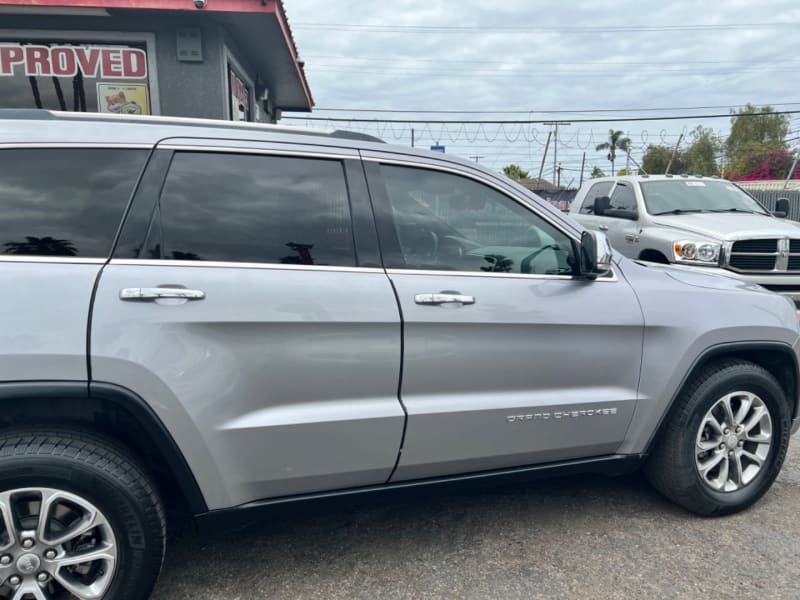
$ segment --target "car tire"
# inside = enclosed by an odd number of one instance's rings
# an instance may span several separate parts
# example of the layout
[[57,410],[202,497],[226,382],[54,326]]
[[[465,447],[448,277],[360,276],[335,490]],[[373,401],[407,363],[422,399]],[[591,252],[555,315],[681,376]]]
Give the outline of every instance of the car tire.
[[[127,451],[113,442],[95,434],[68,429],[43,427],[24,430],[0,431],[0,572],[6,562],[0,589],[0,598],[4,598],[3,592],[21,593],[20,588],[38,586],[46,598],[62,598],[64,593],[87,597],[101,597],[107,600],[144,600],[149,597],[157,579],[164,557],[166,526],[164,509],[154,486],[145,471]],[[95,559],[74,565],[77,557]],[[38,591],[30,597],[41,597]]]
[[699,515],[716,516],[733,513],[749,507],[767,492],[781,469],[788,447],[791,423],[791,412],[785,393],[775,377],[763,368],[749,361],[726,359],[707,366],[684,387],[645,466],[645,475],[655,489],[672,501]]

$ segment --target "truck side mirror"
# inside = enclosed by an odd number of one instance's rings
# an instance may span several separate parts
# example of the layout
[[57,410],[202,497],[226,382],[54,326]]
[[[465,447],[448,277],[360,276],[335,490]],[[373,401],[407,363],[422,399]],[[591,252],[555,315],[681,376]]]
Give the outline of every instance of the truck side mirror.
[[594,199],[593,210],[593,214],[599,216],[603,216],[606,210],[610,207],[611,201],[608,196],[601,196]]
[[611,270],[612,260],[612,250],[607,238],[603,233],[586,231],[582,234],[580,248],[580,274],[590,279],[594,279],[607,274]]
[[777,199],[776,204],[776,208],[774,212],[773,210],[773,215],[780,218],[784,218],[788,216],[790,209],[790,202],[788,198],[782,197]]

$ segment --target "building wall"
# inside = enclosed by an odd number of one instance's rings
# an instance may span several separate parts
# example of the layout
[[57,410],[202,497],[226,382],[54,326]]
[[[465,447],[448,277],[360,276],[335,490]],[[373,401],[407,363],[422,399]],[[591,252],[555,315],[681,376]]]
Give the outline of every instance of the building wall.
[[[90,32],[122,32],[153,33],[155,38],[158,95],[161,115],[224,119],[228,119],[230,109],[226,49],[245,71],[244,76],[253,83],[257,79],[252,67],[222,26],[192,13],[178,17],[156,13],[145,13],[121,17],[60,17],[3,15],[0,25],[0,41],[22,40],[29,36],[28,31]],[[198,27],[202,34],[203,62],[180,62],[177,53],[177,31],[178,27]],[[266,115],[259,111],[263,121],[272,120],[270,115]],[[255,90],[250,90],[253,101]],[[250,108],[254,116],[257,112]]]

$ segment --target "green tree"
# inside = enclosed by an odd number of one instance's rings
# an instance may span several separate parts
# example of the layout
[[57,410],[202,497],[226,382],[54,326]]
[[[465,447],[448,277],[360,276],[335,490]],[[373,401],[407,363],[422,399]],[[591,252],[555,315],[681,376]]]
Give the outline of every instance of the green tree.
[[609,141],[596,145],[596,151],[608,150],[607,158],[611,163],[611,175],[614,176],[614,165],[616,158],[616,150],[618,149],[626,153],[629,152],[631,141],[628,137],[624,137],[624,131],[609,129]]
[[632,175],[636,174],[632,171],[634,170],[629,170],[626,168],[621,168],[617,173],[618,176],[623,176]]
[[719,139],[711,128],[705,128],[698,125],[691,133],[691,144],[687,150],[683,152],[681,157],[686,166],[686,171],[680,170],[674,172],[686,172],[692,174],[708,176],[718,175],[719,170],[716,158],[717,154],[721,151],[722,145]]
[[[672,158],[674,149],[664,145],[659,145],[649,144],[645,152],[641,164],[642,169],[649,174],[664,174]],[[682,173],[687,172],[687,165],[683,154],[679,151],[672,162],[670,169],[671,173]]]
[[590,177],[591,179],[605,177],[605,174],[598,166],[594,166],[591,172]]
[[760,144],[764,148],[786,148],[785,140],[789,127],[789,119],[787,115],[777,115],[771,106],[757,107],[749,103],[737,111],[732,111],[731,130],[725,144],[728,158],[730,162],[735,163],[746,153],[750,156],[754,147],[753,144]]
[[504,174],[510,178],[516,180],[525,179],[529,177],[529,172],[522,169],[519,165],[515,164],[510,164],[502,168],[504,173]]

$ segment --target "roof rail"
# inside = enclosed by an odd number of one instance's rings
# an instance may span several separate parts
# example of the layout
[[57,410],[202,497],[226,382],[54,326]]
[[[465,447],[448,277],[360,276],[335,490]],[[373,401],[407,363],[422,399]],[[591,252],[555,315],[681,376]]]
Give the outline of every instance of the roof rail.
[[382,139],[368,134],[343,130],[326,130],[273,124],[225,121],[213,119],[169,116],[121,115],[101,113],[68,112],[37,109],[0,109],[0,120],[52,120],[73,121],[120,122],[141,125],[170,125],[185,126],[194,125],[215,128],[260,131],[265,132],[269,131],[300,134],[385,143]]

